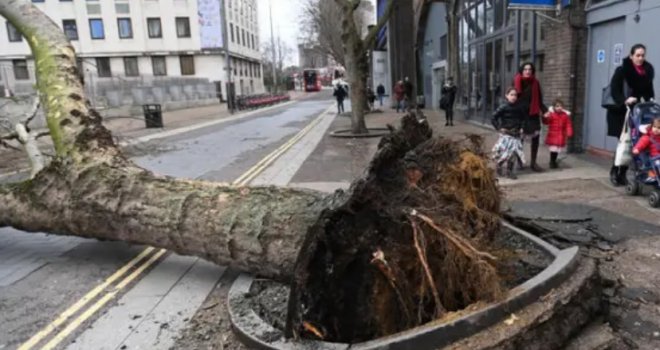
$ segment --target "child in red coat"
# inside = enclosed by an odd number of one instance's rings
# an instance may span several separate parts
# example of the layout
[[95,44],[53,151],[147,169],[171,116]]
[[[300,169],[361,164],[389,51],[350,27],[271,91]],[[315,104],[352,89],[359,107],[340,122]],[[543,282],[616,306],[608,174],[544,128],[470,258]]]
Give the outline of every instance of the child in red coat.
[[554,101],[553,106],[548,113],[543,119],[544,124],[548,125],[548,128],[546,140],[546,145],[548,145],[550,152],[550,168],[554,169],[558,168],[558,161],[557,163],[558,154],[563,151],[566,146],[567,137],[568,138],[573,136],[573,130],[570,118],[570,112],[564,110],[564,103],[558,99]]
[[656,117],[653,121],[648,127],[645,134],[640,138],[633,148],[633,154],[637,155],[644,151],[648,149],[650,158],[652,158],[660,156],[660,117]]

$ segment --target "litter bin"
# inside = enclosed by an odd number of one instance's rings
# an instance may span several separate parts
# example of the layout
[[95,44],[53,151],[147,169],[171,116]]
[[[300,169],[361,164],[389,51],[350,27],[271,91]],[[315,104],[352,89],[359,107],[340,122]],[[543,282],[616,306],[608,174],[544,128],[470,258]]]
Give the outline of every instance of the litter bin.
[[146,128],[163,128],[162,114],[161,109],[161,104],[144,104],[143,107],[144,116],[145,120]]

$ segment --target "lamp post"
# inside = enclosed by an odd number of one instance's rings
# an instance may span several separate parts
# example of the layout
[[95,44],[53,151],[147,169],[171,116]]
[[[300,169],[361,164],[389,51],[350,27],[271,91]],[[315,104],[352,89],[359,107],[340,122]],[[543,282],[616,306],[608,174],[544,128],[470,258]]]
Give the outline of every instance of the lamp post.
[[230,57],[229,53],[229,49],[228,30],[229,26],[227,22],[226,7],[226,0],[221,0],[221,18],[223,30],[223,40],[225,51],[225,68],[227,79],[226,88],[227,102],[227,106],[230,113],[234,114],[234,93],[232,83],[232,74]]
[[273,88],[273,92],[277,92],[277,86],[276,67],[275,69],[276,61],[276,50],[273,32],[272,8],[272,0],[269,3],[270,26],[271,36],[272,58],[272,70]]

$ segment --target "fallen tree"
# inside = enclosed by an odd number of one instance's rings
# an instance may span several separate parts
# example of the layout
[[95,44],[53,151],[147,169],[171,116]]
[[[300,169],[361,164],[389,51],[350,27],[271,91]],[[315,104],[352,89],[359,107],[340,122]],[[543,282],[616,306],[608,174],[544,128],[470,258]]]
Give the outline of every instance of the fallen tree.
[[404,117],[400,128],[383,139],[367,171],[346,191],[327,195],[312,191],[273,187],[237,187],[224,184],[176,179],[152,173],[133,164],[122,155],[96,113],[85,99],[75,62],[75,52],[56,25],[27,0],[0,1],[0,13],[25,36],[35,57],[39,90],[56,153],[54,160],[30,180],[0,186],[0,226],[10,226],[26,231],[40,231],[145,244],[199,257],[258,275],[292,283],[287,329],[289,336],[353,342],[399,331],[440,317],[478,301],[492,301],[503,293],[494,256],[482,250],[499,228],[499,194],[492,171],[488,169],[478,138],[458,143],[432,137],[428,123],[414,114]]

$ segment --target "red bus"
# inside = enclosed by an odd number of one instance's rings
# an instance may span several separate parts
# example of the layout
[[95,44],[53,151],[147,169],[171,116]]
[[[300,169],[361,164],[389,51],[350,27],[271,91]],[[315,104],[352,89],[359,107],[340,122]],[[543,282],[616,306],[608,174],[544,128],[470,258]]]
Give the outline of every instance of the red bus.
[[303,71],[303,75],[304,91],[306,92],[317,91],[321,91],[321,82],[318,71],[314,69],[306,69]]

